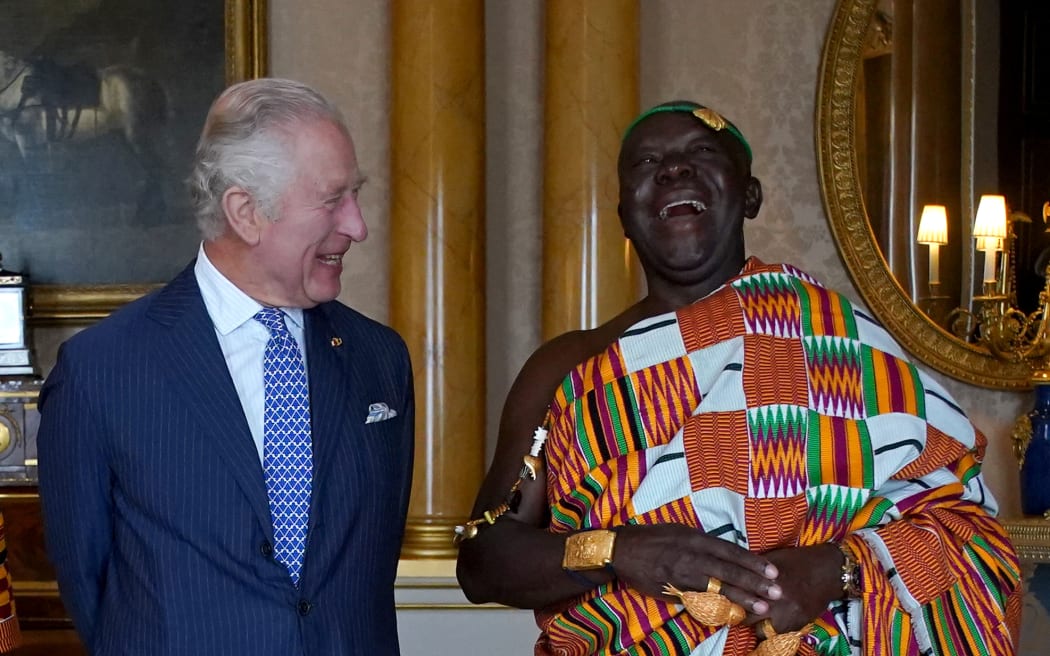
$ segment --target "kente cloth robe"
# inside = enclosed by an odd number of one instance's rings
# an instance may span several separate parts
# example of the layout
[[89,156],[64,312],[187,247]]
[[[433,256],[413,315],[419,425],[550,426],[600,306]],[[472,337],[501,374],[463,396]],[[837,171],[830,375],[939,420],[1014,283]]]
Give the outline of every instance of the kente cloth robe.
[[12,589],[12,579],[7,564],[8,551],[6,541],[6,528],[2,512],[0,514],[0,653],[5,653],[14,649],[22,644],[22,637],[16,612]]
[[[764,264],[752,258],[739,275],[706,297],[675,312],[649,318],[630,328],[603,352],[578,365],[564,380],[551,404],[545,453],[552,532],[631,525],[679,522],[760,553],[779,548],[837,542],[851,550],[861,565],[861,598],[832,602],[804,638],[799,654],[897,656],[927,654],[1012,654],[1021,610],[1018,559],[1001,524],[994,518],[998,508],[979,471],[986,440],[939,384],[910,363],[900,347],[873,318],[793,266]],[[536,613],[542,633],[535,649],[538,655],[640,654],[745,655],[757,646],[753,628],[705,627],[691,618],[681,605],[642,595],[615,580],[575,599]]]

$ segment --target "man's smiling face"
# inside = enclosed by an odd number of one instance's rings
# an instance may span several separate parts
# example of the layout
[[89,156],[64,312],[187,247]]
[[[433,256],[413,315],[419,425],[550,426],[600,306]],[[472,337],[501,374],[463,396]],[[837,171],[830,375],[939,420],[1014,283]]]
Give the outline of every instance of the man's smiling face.
[[728,131],[715,131],[687,111],[653,113],[633,128],[623,145],[619,162],[620,214],[626,236],[632,241],[645,268],[651,286],[664,283],[679,287],[705,288],[719,285],[741,269],[744,257],[743,219],[757,215],[761,200],[761,189],[757,180],[750,175],[748,160],[741,143]]
[[263,221],[259,244],[253,255],[259,263],[258,270],[264,273],[261,279],[253,281],[256,299],[276,306],[310,307],[337,298],[341,288],[342,259],[352,243],[364,240],[368,230],[358,205],[357,194],[363,182],[350,137],[337,125],[323,119],[298,123],[288,137],[293,179],[280,198],[275,221]]

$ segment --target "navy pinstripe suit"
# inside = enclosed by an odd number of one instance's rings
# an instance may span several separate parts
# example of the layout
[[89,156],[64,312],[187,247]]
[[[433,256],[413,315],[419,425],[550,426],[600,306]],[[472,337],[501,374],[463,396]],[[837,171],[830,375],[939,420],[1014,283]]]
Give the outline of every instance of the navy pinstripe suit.
[[[413,403],[411,369],[404,343],[395,332],[334,301],[304,312],[313,427],[314,477],[309,532],[300,589],[292,585],[285,567],[272,558],[272,530],[262,466],[191,266],[163,289],[131,304],[66,342],[40,396],[40,487],[48,550],[57,572],[61,596],[91,654],[273,656],[398,653],[393,586],[410,490],[413,447]],[[369,403],[386,402],[397,417],[366,425]]]

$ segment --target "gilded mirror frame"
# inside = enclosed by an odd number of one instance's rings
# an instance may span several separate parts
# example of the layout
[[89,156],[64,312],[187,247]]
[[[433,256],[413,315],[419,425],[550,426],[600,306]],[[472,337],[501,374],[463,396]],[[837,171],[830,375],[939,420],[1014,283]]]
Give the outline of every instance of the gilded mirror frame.
[[852,279],[868,307],[898,341],[920,361],[934,369],[964,382],[988,388],[1021,390],[1029,388],[1030,370],[1022,363],[1009,363],[996,358],[988,350],[963,342],[938,326],[919,310],[890,272],[871,228],[862,195],[855,147],[856,88],[867,29],[876,8],[877,0],[838,0],[826,37],[819,76],[816,121],[818,164],[822,195],[831,230],[841,256]]
[[[105,317],[120,306],[162,286],[158,284],[112,284],[108,285],[31,285],[29,289],[29,304],[28,321],[35,325],[68,324],[88,324]],[[224,0],[225,77],[228,84],[267,75],[267,0]]]

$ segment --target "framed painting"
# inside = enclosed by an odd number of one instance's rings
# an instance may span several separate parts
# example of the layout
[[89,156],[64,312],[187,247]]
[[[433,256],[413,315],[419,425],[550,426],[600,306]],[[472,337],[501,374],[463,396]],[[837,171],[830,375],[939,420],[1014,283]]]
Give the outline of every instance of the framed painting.
[[200,129],[212,99],[229,83],[266,74],[266,0],[0,0],[0,254],[3,268],[24,273],[30,282],[28,319],[33,323],[90,322],[171,278],[193,258],[198,237],[184,184]]

